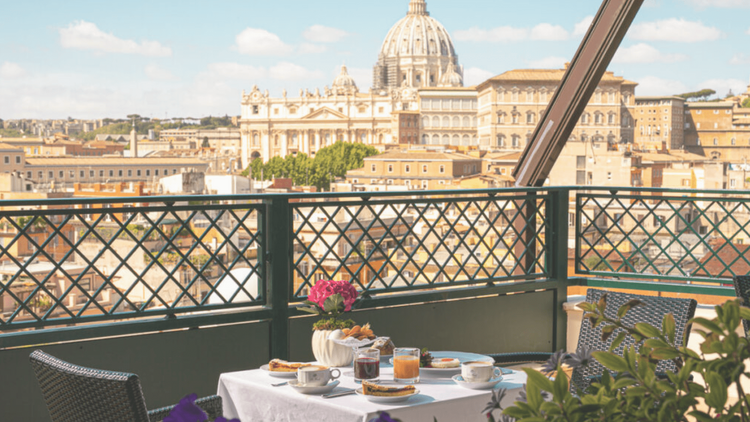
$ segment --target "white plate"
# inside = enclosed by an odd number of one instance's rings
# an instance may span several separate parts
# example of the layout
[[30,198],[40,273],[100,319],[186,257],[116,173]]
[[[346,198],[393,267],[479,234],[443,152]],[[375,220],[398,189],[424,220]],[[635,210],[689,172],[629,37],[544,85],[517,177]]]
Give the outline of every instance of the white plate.
[[376,403],[395,403],[405,401],[419,394],[419,390],[417,390],[412,394],[400,396],[382,396],[366,395],[363,393],[361,388],[355,390],[356,394],[366,399],[371,402]]
[[337,344],[348,347],[356,348],[360,348],[371,344],[375,342],[378,338],[372,339],[368,339],[358,340],[355,338],[352,337],[344,339],[334,339],[328,338],[328,340],[332,341]]
[[464,388],[477,390],[492,389],[495,385],[501,381],[503,377],[499,376],[488,381],[484,382],[471,382],[465,381],[461,375],[456,375],[451,378],[457,383],[457,384]]
[[[430,352],[433,358],[433,359],[448,358],[457,358],[461,363],[473,361],[477,361],[490,362],[494,364],[494,359],[488,356],[479,354],[464,352],[442,351]],[[420,376],[424,375],[430,377],[448,377],[460,373],[461,369],[460,366],[455,368],[428,368],[420,367]],[[392,357],[389,361],[392,366],[393,362]]]
[[326,385],[322,386],[310,386],[298,385],[298,380],[291,380],[287,383],[296,391],[303,394],[324,394],[332,391],[335,387],[339,385],[340,381],[339,380],[335,380]]
[[292,372],[271,371],[268,364],[264,364],[259,368],[264,371],[269,375],[273,377],[282,378],[296,378],[296,371]]

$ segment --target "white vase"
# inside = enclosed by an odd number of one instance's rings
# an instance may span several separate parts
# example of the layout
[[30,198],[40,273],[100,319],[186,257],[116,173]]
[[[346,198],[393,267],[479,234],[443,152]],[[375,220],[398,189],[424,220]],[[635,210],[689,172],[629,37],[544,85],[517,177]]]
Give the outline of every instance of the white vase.
[[352,361],[352,350],[350,347],[342,346],[328,339],[331,330],[317,330],[313,332],[312,341],[312,350],[316,360],[323,365],[331,367],[338,367],[350,365]]

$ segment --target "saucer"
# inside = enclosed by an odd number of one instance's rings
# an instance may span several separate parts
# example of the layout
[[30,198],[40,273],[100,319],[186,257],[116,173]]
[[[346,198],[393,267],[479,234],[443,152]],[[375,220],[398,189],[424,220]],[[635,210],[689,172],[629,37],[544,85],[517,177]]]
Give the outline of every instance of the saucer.
[[492,389],[495,385],[501,381],[503,377],[499,376],[488,381],[472,382],[465,381],[460,374],[452,377],[451,379],[455,381],[459,385],[464,388],[477,390]]
[[356,394],[366,399],[371,402],[376,403],[395,403],[405,401],[419,394],[419,390],[415,390],[413,394],[398,396],[383,396],[365,395],[361,387],[355,390]]
[[297,374],[296,371],[291,372],[277,371],[271,371],[268,364],[264,364],[259,368],[264,371],[269,375],[273,377],[282,378],[296,378]]
[[296,391],[302,394],[324,394],[332,391],[335,387],[339,385],[340,381],[339,380],[335,380],[323,386],[306,386],[298,384],[298,380],[291,380],[287,383]]

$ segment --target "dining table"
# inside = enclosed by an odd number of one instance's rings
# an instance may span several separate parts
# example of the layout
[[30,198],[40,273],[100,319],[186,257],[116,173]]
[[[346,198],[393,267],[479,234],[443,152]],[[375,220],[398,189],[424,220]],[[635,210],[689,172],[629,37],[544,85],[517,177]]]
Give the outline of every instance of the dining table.
[[[228,418],[237,418],[242,422],[324,421],[329,422],[366,422],[378,416],[379,412],[383,411],[403,422],[474,422],[487,422],[487,417],[482,411],[491,400],[493,390],[507,389],[501,404],[505,407],[512,405],[526,381],[526,374],[521,371],[503,370],[502,379],[493,387],[485,389],[471,389],[460,386],[451,376],[461,373],[459,368],[453,371],[420,370],[420,380],[415,386],[419,393],[403,401],[394,403],[371,402],[364,396],[355,393],[326,399],[322,394],[302,394],[290,385],[273,386],[288,380],[294,383],[297,379],[292,375],[286,379],[271,375],[268,370],[260,368],[220,374],[217,394],[222,397],[224,416]],[[362,387],[354,379],[353,367],[339,367],[341,373],[337,385],[328,393],[350,392]],[[393,367],[385,360],[380,367],[380,383],[384,385],[397,385],[393,380]],[[463,362],[478,359],[492,359],[485,356],[464,352],[439,352],[447,355],[454,356]]]

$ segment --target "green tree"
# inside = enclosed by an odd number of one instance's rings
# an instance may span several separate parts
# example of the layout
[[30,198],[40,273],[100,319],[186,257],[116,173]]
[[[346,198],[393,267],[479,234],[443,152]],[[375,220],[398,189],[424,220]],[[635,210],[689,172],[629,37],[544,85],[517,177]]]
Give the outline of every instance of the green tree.
[[209,140],[207,136],[204,136],[201,146],[203,148],[210,148],[210,145]]
[[745,108],[750,108],[750,98],[746,98],[742,103],[742,107]]
[[709,89],[704,89],[694,92],[690,92],[677,95],[678,96],[684,98],[689,101],[691,100],[696,101],[705,101],[711,96],[716,94],[716,91]]

